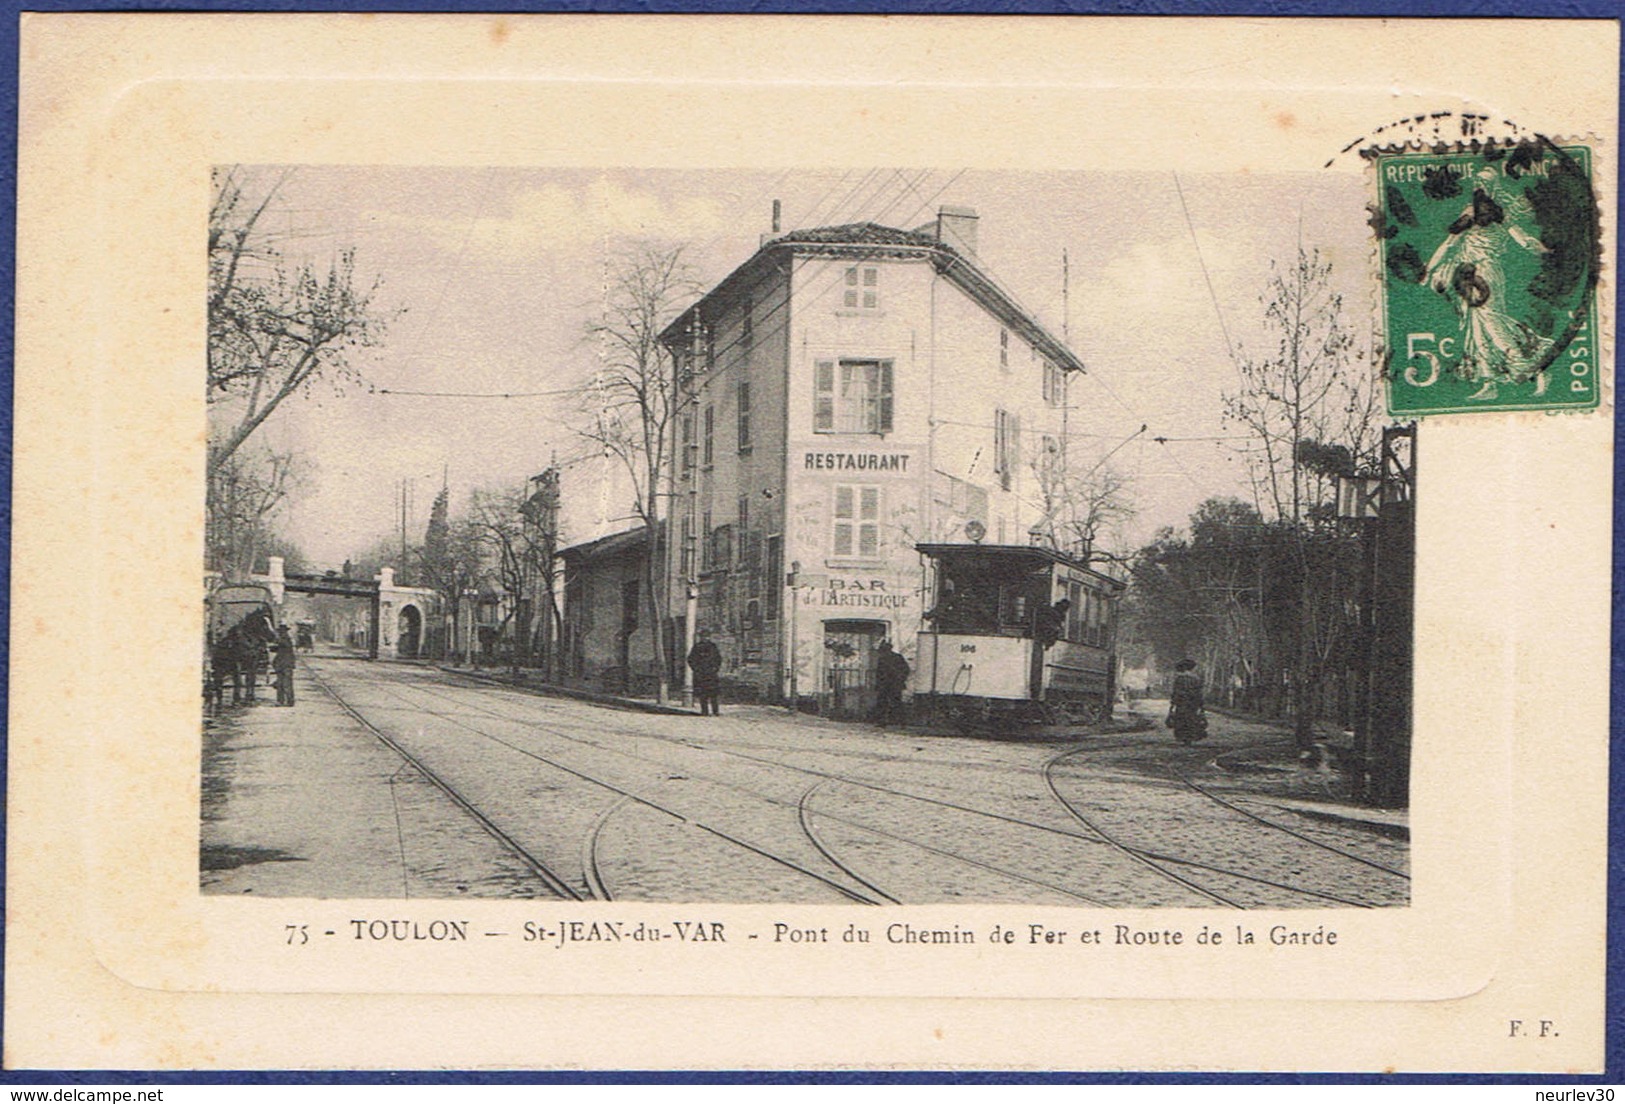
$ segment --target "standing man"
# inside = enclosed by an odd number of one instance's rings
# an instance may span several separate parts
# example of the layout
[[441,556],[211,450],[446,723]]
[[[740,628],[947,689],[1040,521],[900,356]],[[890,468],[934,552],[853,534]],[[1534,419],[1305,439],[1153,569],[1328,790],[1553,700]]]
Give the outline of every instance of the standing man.
[[719,647],[710,640],[709,630],[701,629],[698,633],[698,639],[686,659],[691,670],[694,692],[701,715],[719,715],[718,697],[722,659]]
[[874,718],[876,724],[883,725],[893,722],[902,716],[902,694],[910,673],[910,666],[903,657],[892,649],[889,641],[883,641],[877,650],[876,669],[877,699]]
[[295,703],[293,683],[293,673],[296,662],[296,653],[295,644],[288,629],[285,625],[278,628],[273,663],[277,700],[277,705],[292,707]]

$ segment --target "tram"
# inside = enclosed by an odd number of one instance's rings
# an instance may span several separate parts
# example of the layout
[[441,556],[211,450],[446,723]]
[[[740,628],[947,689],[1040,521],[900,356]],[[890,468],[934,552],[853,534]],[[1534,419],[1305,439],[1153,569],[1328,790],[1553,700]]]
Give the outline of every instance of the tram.
[[1115,689],[1115,641],[1117,605],[1125,584],[1066,554],[1045,547],[971,544],[918,544],[916,549],[931,562],[935,598],[919,637],[913,684],[916,706],[925,716],[939,718],[964,731],[997,731],[1023,727],[1095,723],[1109,718]]

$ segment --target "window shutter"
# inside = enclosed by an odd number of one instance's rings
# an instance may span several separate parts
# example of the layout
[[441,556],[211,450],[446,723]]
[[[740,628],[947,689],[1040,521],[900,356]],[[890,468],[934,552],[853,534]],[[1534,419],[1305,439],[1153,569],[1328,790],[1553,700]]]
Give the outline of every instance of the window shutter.
[[1008,419],[1007,440],[1008,460],[1007,460],[1005,489],[1010,489],[1016,481],[1020,465],[1020,455],[1021,425],[1019,415],[1011,414]]
[[834,362],[825,360],[816,362],[815,377],[815,400],[814,427],[815,431],[832,431],[834,427]]
[[879,367],[879,402],[877,432],[886,433],[891,432],[893,428],[893,361],[881,361]]

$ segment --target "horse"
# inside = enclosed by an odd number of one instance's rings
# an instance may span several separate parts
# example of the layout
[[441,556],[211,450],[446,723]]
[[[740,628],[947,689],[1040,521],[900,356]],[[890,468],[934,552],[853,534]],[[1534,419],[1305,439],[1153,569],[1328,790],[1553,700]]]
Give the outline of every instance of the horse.
[[210,656],[213,678],[213,692],[217,709],[223,703],[226,680],[230,679],[233,705],[255,702],[257,673],[266,655],[266,648],[277,639],[270,614],[263,610],[255,610],[247,615],[218,639],[212,647]]

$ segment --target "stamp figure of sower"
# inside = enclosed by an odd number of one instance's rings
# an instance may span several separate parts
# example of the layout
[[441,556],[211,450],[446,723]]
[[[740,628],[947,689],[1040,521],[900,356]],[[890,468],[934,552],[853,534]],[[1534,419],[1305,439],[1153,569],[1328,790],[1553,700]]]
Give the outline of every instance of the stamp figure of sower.
[[1524,193],[1511,187],[1497,167],[1485,165],[1473,175],[1471,200],[1453,223],[1427,266],[1426,281],[1435,291],[1451,300],[1461,320],[1460,359],[1455,370],[1460,377],[1482,384],[1469,400],[1489,399],[1497,396],[1497,382],[1522,383],[1535,378],[1534,396],[1544,395],[1548,387],[1547,358],[1552,342],[1508,312],[1508,254],[1517,249],[1540,255],[1549,252],[1533,233],[1534,210]]
[[1390,413],[1404,415],[1495,409],[1586,409],[1599,405],[1596,342],[1591,340],[1598,237],[1596,200],[1590,185],[1590,150],[1527,139],[1516,144],[1472,143],[1470,147],[1375,153],[1379,186],[1373,224],[1383,245],[1383,301],[1389,361],[1387,376]]

